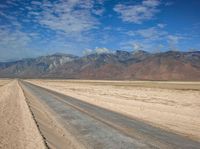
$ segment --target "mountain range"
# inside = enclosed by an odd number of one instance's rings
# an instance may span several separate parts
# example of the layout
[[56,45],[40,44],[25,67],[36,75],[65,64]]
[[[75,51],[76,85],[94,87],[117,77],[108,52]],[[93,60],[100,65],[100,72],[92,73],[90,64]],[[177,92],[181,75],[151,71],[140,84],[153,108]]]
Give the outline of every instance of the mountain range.
[[98,79],[121,80],[180,80],[191,81],[200,80],[200,51],[190,52],[186,52],[170,51],[159,53],[151,53],[144,51],[140,50],[140,51],[131,52],[123,51],[117,51],[113,53],[95,53],[85,56],[80,57],[68,54],[57,53],[52,55],[38,57],[36,58],[29,58],[11,62],[0,62],[0,77],[13,78],[45,78],[80,79]]

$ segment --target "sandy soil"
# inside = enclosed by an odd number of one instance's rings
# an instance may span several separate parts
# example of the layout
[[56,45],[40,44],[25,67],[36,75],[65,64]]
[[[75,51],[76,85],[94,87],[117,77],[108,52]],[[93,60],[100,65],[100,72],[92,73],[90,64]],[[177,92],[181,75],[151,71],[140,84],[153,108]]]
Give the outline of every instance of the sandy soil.
[[0,79],[0,87],[10,82],[12,80],[6,79]]
[[1,93],[0,100],[0,148],[5,149],[34,149],[39,148],[41,149],[46,148],[42,138],[33,119],[29,109],[26,103],[25,98],[21,89],[18,84],[17,80],[14,80],[0,88],[0,95]]
[[31,80],[32,83],[48,88],[79,99],[111,110],[131,116],[135,118],[141,119],[159,127],[184,135],[197,140],[200,140],[200,83],[188,82],[146,82],[116,81],[78,81],[70,80],[72,81],[56,80]]

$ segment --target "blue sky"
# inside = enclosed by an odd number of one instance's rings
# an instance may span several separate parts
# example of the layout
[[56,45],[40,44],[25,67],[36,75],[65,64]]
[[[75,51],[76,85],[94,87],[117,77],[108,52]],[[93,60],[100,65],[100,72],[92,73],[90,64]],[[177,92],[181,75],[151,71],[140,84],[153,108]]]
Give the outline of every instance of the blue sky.
[[200,49],[200,0],[83,0],[0,0],[0,61],[4,61],[50,54],[58,52],[80,55],[96,52],[111,52],[117,50],[124,50],[128,51],[139,50],[144,50],[152,52],[171,50],[179,50],[183,51]]

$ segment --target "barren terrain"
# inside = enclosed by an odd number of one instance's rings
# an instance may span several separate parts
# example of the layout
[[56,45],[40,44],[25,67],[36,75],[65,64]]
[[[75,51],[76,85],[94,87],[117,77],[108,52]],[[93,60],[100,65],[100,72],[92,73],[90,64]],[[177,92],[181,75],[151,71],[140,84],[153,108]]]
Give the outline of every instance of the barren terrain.
[[12,80],[6,79],[0,79],[0,87],[1,87],[6,84],[10,82]]
[[175,148],[181,148],[185,149],[190,148],[199,149],[200,143],[200,82],[167,82],[127,81],[67,80],[2,80],[0,90],[0,149],[41,149],[45,148],[58,149],[66,148],[75,149],[87,148],[104,149],[115,148],[113,149],[152,148],[168,149]]
[[[31,149],[42,148],[40,149],[46,148],[44,144],[44,142],[39,132],[35,123],[28,107],[26,103],[25,98],[21,89],[19,86],[17,81],[15,80],[7,84],[0,88],[0,95],[1,93],[0,100],[0,148],[5,149]],[[5,81],[2,82],[5,83]]]
[[30,82],[49,89],[71,96],[98,106],[102,107],[121,113],[125,114],[129,116],[143,120],[151,124],[177,133],[191,138],[196,140],[200,140],[200,82],[161,82],[125,81],[91,81],[83,80],[79,81],[71,80],[67,81],[61,80],[29,80]]

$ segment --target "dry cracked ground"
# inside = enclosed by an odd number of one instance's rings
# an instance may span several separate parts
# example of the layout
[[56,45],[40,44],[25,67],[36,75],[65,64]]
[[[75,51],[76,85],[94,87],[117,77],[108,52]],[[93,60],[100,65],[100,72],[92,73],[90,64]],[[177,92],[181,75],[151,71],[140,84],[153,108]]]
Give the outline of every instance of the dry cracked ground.
[[66,80],[9,80],[2,79],[0,82],[0,149],[25,149],[60,148],[148,148],[200,148],[200,82],[170,82],[124,81],[110,81]]

